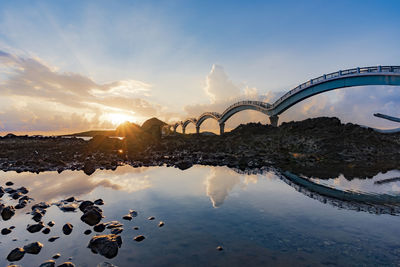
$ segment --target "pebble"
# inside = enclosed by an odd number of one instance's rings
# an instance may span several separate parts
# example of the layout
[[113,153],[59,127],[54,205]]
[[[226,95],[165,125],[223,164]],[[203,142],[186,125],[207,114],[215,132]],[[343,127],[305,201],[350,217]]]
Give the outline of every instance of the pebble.
[[104,223],[100,223],[96,225],[93,227],[93,230],[96,232],[103,232],[105,230],[106,226]]
[[12,232],[9,228],[4,228],[1,230],[1,234],[3,235],[6,235]]
[[14,183],[10,181],[9,181],[5,183],[6,186],[10,186],[14,185]]
[[154,216],[150,216],[149,218],[148,216],[148,220],[154,220],[156,218]]
[[13,215],[14,217],[15,211],[15,210],[13,206],[8,206],[4,208],[3,209],[1,212],[1,216],[4,221],[9,220]]
[[51,257],[54,259],[59,259],[57,258],[61,257],[61,254],[59,253],[57,253]]
[[49,242],[53,242],[58,239],[59,239],[59,236],[52,236],[54,237],[50,237],[48,240]]
[[25,253],[25,251],[21,248],[17,248],[13,249],[9,254],[8,253],[7,260],[11,262],[14,261],[18,261],[23,258],[23,257]]
[[104,205],[104,201],[102,199],[98,199],[94,201],[94,204],[99,205]]
[[138,242],[139,242],[145,239],[146,238],[142,235],[137,235],[139,236],[134,237],[134,240]]
[[71,223],[67,223],[63,226],[62,230],[65,235],[67,235],[71,234],[71,233],[73,229],[73,225],[69,224]]
[[160,221],[158,225],[159,227],[163,227],[165,223],[162,221]]
[[84,213],[81,217],[81,220],[88,224],[88,225],[93,226],[99,223],[101,220],[103,216],[102,215],[102,210],[96,206],[92,206],[89,206],[84,209]]
[[85,230],[84,233],[86,235],[88,235],[92,233],[93,232],[89,229],[87,230]]
[[31,233],[39,232],[44,226],[43,222],[38,222],[40,223],[29,225],[27,227],[27,231]]
[[79,206],[79,208],[83,213],[85,209],[89,206],[93,206],[95,204],[91,201],[83,201]]
[[139,230],[139,227],[136,226],[132,228],[135,230]]
[[123,229],[124,228],[115,228],[111,229],[111,234],[117,234],[115,235],[122,233]]
[[122,219],[127,220],[132,220],[132,216],[129,214],[125,215],[122,217]]
[[217,245],[216,250],[221,251],[223,250],[223,247],[222,246],[218,246]]
[[41,231],[43,232],[41,233],[45,234],[49,234],[50,233],[50,229],[51,228],[47,227]]
[[65,262],[60,265],[57,266],[59,267],[75,267],[75,265],[71,262]]
[[74,202],[76,200],[75,197],[71,196],[73,197],[70,197],[64,200],[67,202]]
[[56,224],[55,223],[54,221],[50,221],[49,223],[48,221],[48,226],[52,227]]
[[24,246],[23,248],[26,253],[31,254],[39,254],[43,246],[43,244],[39,242],[35,242]]

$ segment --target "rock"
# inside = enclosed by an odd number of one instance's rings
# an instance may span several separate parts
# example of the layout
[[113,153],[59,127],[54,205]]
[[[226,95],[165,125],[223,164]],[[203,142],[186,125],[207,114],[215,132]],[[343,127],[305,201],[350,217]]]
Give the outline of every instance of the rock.
[[148,220],[154,220],[156,218],[154,216],[150,216],[149,218],[148,216]]
[[43,222],[38,222],[40,223],[29,225],[27,227],[27,231],[31,233],[39,232],[44,226]]
[[185,161],[180,161],[176,163],[176,167],[177,167],[181,170],[185,170],[193,166],[193,163],[187,160],[183,160]]
[[137,235],[139,236],[134,237],[134,239],[136,242],[140,242],[146,238],[142,235]]
[[5,183],[6,186],[10,186],[14,185],[14,183],[10,181],[9,181]]
[[54,237],[50,237],[48,240],[49,242],[53,242],[61,237],[57,236],[52,236]]
[[107,262],[103,262],[101,263],[100,263],[96,266],[99,267],[119,267],[117,266]]
[[103,218],[101,209],[95,206],[89,206],[84,209],[84,213],[81,217],[81,220],[91,226],[98,224],[101,220]]
[[83,213],[85,209],[89,206],[93,206],[95,204],[91,201],[84,201],[80,204],[79,208]]
[[61,257],[61,254],[59,253],[57,253],[51,257],[54,259],[59,259],[57,258]]
[[223,250],[223,247],[222,246],[218,246],[217,245],[216,250],[221,251]]
[[136,226],[132,228],[135,230],[139,230],[139,227]]
[[55,223],[54,221],[50,221],[49,223],[48,221],[48,226],[52,227],[56,224]]
[[39,242],[35,242],[24,246],[23,249],[24,249],[26,253],[31,254],[39,254],[43,246],[43,244]]
[[12,232],[9,228],[4,228],[1,230],[1,234],[3,235],[6,235]]
[[163,227],[164,226],[164,222],[160,221],[158,225],[159,227]]
[[18,261],[23,258],[23,257],[25,253],[25,251],[21,248],[17,248],[13,249],[9,254],[8,253],[7,260],[11,262],[16,261]]
[[31,214],[33,215],[32,219],[37,222],[40,222],[43,216],[44,216],[45,210],[40,211],[38,210],[34,210]]
[[111,229],[111,234],[117,234],[115,235],[122,233],[123,229],[124,228],[115,228]]
[[14,200],[18,199],[23,196],[23,194],[19,192],[14,192],[11,196]]
[[107,225],[106,228],[109,229],[121,227],[124,225],[117,221],[109,221],[111,222],[107,222],[106,225]]
[[117,235],[111,234],[109,235],[104,235],[96,236],[92,237],[92,238],[89,243],[88,248],[90,248],[92,252],[96,254],[98,253],[103,256],[110,259],[115,257],[118,253],[118,249],[121,247],[122,241],[121,237]]
[[23,194],[25,194],[29,193],[29,190],[27,188],[22,186],[23,187],[18,188],[17,191]]
[[86,161],[84,165],[83,170],[85,174],[90,175],[94,173],[96,169],[95,166],[94,162],[90,161]]
[[34,204],[31,209],[32,209],[33,212],[35,209],[39,210],[43,210],[48,208],[49,206],[50,208],[50,204],[46,202],[39,202],[41,203]]
[[9,229],[15,229],[15,226],[10,226]]
[[88,229],[89,230],[85,230],[84,233],[86,235],[88,235],[92,233],[92,231]]
[[15,210],[13,206],[6,206],[6,208],[5,206],[1,212],[1,216],[4,221],[9,220],[13,215],[14,217],[15,211]]
[[67,202],[72,202],[76,201],[75,197],[71,196],[73,197],[70,197],[64,200]]
[[130,210],[129,213],[132,217],[137,217],[138,215],[137,211],[133,210]]
[[129,214],[125,215],[122,217],[122,219],[127,220],[132,220],[132,216]]
[[49,234],[50,233],[50,229],[51,228],[47,227],[41,231],[43,232],[41,233],[45,234]]
[[73,203],[72,204],[62,205],[60,206],[60,210],[62,210],[64,212],[74,212],[78,207],[78,205]]
[[63,264],[56,266],[59,267],[75,267],[75,265],[71,262],[66,262],[62,263]]
[[104,201],[102,199],[98,199],[94,201],[94,204],[99,205],[104,205]]
[[93,230],[96,232],[103,232],[105,230],[106,226],[104,223],[100,223],[96,225],[93,227]]
[[43,263],[38,267],[55,267],[55,261],[53,260],[47,260],[47,261]]
[[71,234],[71,233],[73,229],[73,225],[69,223],[67,223],[63,226],[62,230],[65,235],[67,235]]

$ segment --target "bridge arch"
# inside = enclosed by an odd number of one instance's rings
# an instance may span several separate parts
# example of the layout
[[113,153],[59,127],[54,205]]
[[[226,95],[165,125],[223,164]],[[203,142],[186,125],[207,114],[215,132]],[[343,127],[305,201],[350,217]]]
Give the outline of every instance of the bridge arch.
[[190,118],[186,120],[187,121],[182,122],[182,125],[183,133],[185,133],[186,127],[191,123],[195,124],[193,125],[196,126],[197,120],[196,118]]
[[206,112],[202,114],[201,114],[197,120],[196,125],[196,133],[200,133],[200,127],[205,120],[209,119],[213,119],[217,121],[218,122],[220,118],[221,114],[220,114],[216,112]]

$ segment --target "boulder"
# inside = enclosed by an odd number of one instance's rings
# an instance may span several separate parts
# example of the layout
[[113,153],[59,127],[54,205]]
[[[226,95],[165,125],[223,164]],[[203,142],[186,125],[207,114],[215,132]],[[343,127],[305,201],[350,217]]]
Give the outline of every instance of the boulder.
[[39,242],[35,242],[24,246],[23,249],[24,249],[26,253],[31,254],[39,254],[43,246],[43,244]]
[[39,232],[44,226],[43,222],[38,222],[40,223],[29,225],[27,227],[27,231],[31,233]]
[[89,206],[85,208],[84,213],[81,217],[81,220],[91,226],[98,224],[101,220],[103,218],[101,209],[95,206]]
[[5,219],[5,221],[10,219],[15,214],[15,210],[13,206],[7,206],[3,208],[1,212],[1,216],[4,221]]
[[65,235],[67,235],[71,234],[71,233],[73,229],[73,225],[69,223],[67,223],[63,226],[62,230]]
[[114,258],[118,253],[118,249],[121,247],[122,241],[121,237],[117,235],[111,234],[107,235],[101,235],[92,237],[92,238],[89,243],[88,248],[90,248],[93,253],[97,254],[97,253],[109,259]]
[[55,267],[55,261],[53,260],[47,260],[47,261],[43,263],[38,267]]
[[16,261],[18,261],[23,258],[23,257],[25,253],[25,251],[21,248],[17,248],[13,249],[9,254],[8,253],[7,260],[11,262]]

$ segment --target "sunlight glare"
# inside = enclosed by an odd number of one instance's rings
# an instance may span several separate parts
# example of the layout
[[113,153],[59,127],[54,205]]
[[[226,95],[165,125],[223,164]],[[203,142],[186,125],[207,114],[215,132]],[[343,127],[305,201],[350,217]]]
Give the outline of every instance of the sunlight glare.
[[134,117],[126,114],[120,113],[109,113],[108,115],[107,113],[106,119],[112,123],[113,125],[118,126],[118,125],[127,121],[128,121],[132,122],[136,120],[135,119]]

